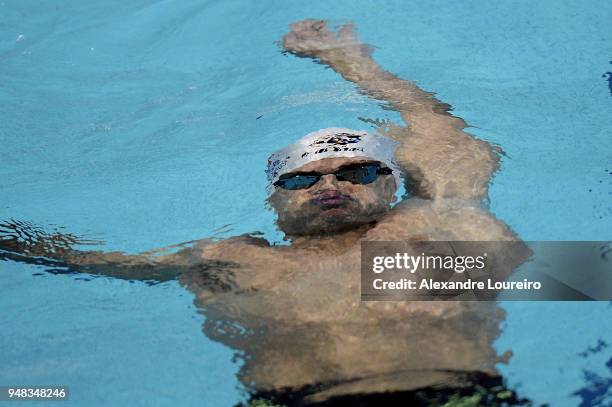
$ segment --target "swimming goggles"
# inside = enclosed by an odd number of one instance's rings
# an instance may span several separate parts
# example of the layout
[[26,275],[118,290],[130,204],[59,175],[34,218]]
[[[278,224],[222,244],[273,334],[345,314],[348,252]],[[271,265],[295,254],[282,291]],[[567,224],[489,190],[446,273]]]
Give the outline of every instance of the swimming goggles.
[[392,173],[391,169],[387,167],[383,167],[378,163],[369,163],[367,164],[358,164],[346,165],[331,173],[304,172],[296,173],[290,173],[282,175],[273,185],[284,189],[291,190],[306,189],[317,183],[323,175],[333,174],[340,181],[347,181],[356,184],[368,184],[375,181],[379,175],[388,175]]

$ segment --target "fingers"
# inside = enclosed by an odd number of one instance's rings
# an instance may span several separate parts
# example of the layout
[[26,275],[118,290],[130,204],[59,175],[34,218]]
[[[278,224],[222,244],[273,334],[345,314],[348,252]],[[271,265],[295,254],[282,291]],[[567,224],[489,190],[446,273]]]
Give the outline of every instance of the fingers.
[[355,31],[355,27],[354,23],[347,23],[341,27],[338,33],[338,36],[341,41],[352,42],[357,42],[358,40],[357,35]]
[[335,34],[330,31],[325,20],[307,19],[290,24],[291,31],[283,37],[282,43],[283,49],[298,55],[311,56],[316,56],[318,51],[328,48],[337,41]]
[[371,50],[367,48],[362,49],[355,32],[355,25],[351,23],[345,24],[339,29],[337,33],[330,29],[326,20],[316,19],[307,19],[295,22],[290,25],[291,31],[283,37],[282,44],[284,50],[295,54],[299,56],[318,56],[322,51],[341,48],[346,49],[356,50],[362,54],[370,55]]
[[327,24],[326,20],[316,19],[305,19],[292,23],[290,26],[291,30],[296,32],[305,31],[319,31],[323,29],[327,28]]

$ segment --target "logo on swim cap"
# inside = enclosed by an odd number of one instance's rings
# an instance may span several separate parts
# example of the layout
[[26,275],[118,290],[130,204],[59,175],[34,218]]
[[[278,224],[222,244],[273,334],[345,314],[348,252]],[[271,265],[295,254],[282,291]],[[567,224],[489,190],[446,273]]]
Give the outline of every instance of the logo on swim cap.
[[[359,143],[365,135],[361,134],[343,132],[327,136],[322,136],[308,146],[317,149],[311,154],[319,154],[334,151],[332,152],[351,151],[363,151],[363,147],[359,147],[352,145]],[[301,158],[307,157],[311,152],[307,151],[302,154]]]
[[342,128],[327,128],[308,134],[293,144],[274,153],[269,157],[266,171],[268,183],[267,190],[270,195],[274,190],[273,184],[284,174],[302,166],[309,162],[316,161],[324,158],[347,157],[364,157],[383,162],[392,169],[396,181],[396,185],[400,186],[400,169],[394,162],[394,154],[398,144],[397,142],[383,135]]

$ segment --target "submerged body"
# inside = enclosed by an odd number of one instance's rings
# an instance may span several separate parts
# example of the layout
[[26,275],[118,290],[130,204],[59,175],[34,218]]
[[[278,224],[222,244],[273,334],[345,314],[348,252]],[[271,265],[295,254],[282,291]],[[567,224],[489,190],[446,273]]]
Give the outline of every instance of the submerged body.
[[[404,391],[436,386],[461,387],[465,372],[479,372],[493,376],[498,358],[492,347],[502,315],[494,302],[360,302],[360,245],[363,240],[454,241],[467,240],[494,241],[517,240],[516,235],[482,206],[489,182],[499,163],[495,148],[462,131],[466,123],[448,113],[448,107],[411,83],[382,70],[371,57],[371,48],[359,42],[350,26],[343,27],[337,34],[329,30],[323,20],[305,20],[294,24],[282,43],[285,51],[328,65],[346,79],[355,82],[363,93],[384,101],[401,114],[408,126],[402,127],[385,123],[377,130],[399,143],[394,160],[405,171],[410,198],[390,208],[397,184],[387,171],[368,183],[341,181],[342,166],[373,164],[371,157],[325,158],[292,169],[294,176],[312,177],[317,183],[297,190],[276,188],[268,200],[278,214],[278,224],[292,242],[289,246],[271,246],[266,240],[246,235],[222,241],[201,240],[173,254],[129,256],[120,253],[76,252],[69,247],[76,240],[55,235],[48,239],[35,238],[23,243],[17,233],[2,232],[0,247],[9,253],[0,257],[36,263],[34,256],[45,256],[78,271],[121,278],[162,281],[176,278],[196,295],[195,303],[206,316],[204,334],[234,349],[244,362],[239,377],[247,388],[258,394],[307,389],[303,402],[314,402],[351,394],[357,395]],[[526,251],[514,255],[514,261],[506,264],[508,274],[526,258]]]
[[435,203],[416,199],[401,205],[406,214],[393,214],[373,227],[366,227],[332,238],[302,239],[289,246],[269,246],[261,239],[247,237],[234,239],[210,246],[195,246],[189,250],[193,256],[233,262],[240,266],[232,269],[231,288],[215,290],[193,275],[185,274],[181,280],[196,296],[196,304],[206,316],[205,334],[235,349],[245,356],[241,376],[244,384],[259,391],[272,392],[287,388],[298,389],[317,384],[323,390],[310,398],[316,400],[339,395],[411,390],[434,385],[460,386],[460,374],[477,371],[494,374],[494,364],[499,361],[492,347],[502,315],[494,302],[361,302],[360,297],[360,240],[511,240],[514,236],[503,224],[485,216],[482,210],[466,207],[456,202]]

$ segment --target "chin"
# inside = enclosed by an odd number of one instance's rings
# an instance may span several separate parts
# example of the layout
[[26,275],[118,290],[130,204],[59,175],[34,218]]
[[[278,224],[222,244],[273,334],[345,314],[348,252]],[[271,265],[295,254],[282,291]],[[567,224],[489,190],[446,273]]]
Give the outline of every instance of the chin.
[[337,210],[329,210],[319,216],[308,228],[312,232],[309,234],[323,234],[343,232],[354,229],[371,222],[365,219],[354,219],[349,212]]
[[[277,220],[277,225],[286,235],[302,236],[331,234],[345,232],[376,221],[377,217],[370,213],[363,213],[360,209],[353,206],[342,205],[325,208],[318,207],[314,208],[310,206],[284,214],[289,216],[279,216]],[[290,216],[300,214],[302,216]]]
[[337,221],[342,222],[351,215],[351,211],[345,207],[331,207],[333,208],[322,209],[319,215],[319,218],[328,219],[331,221]]

